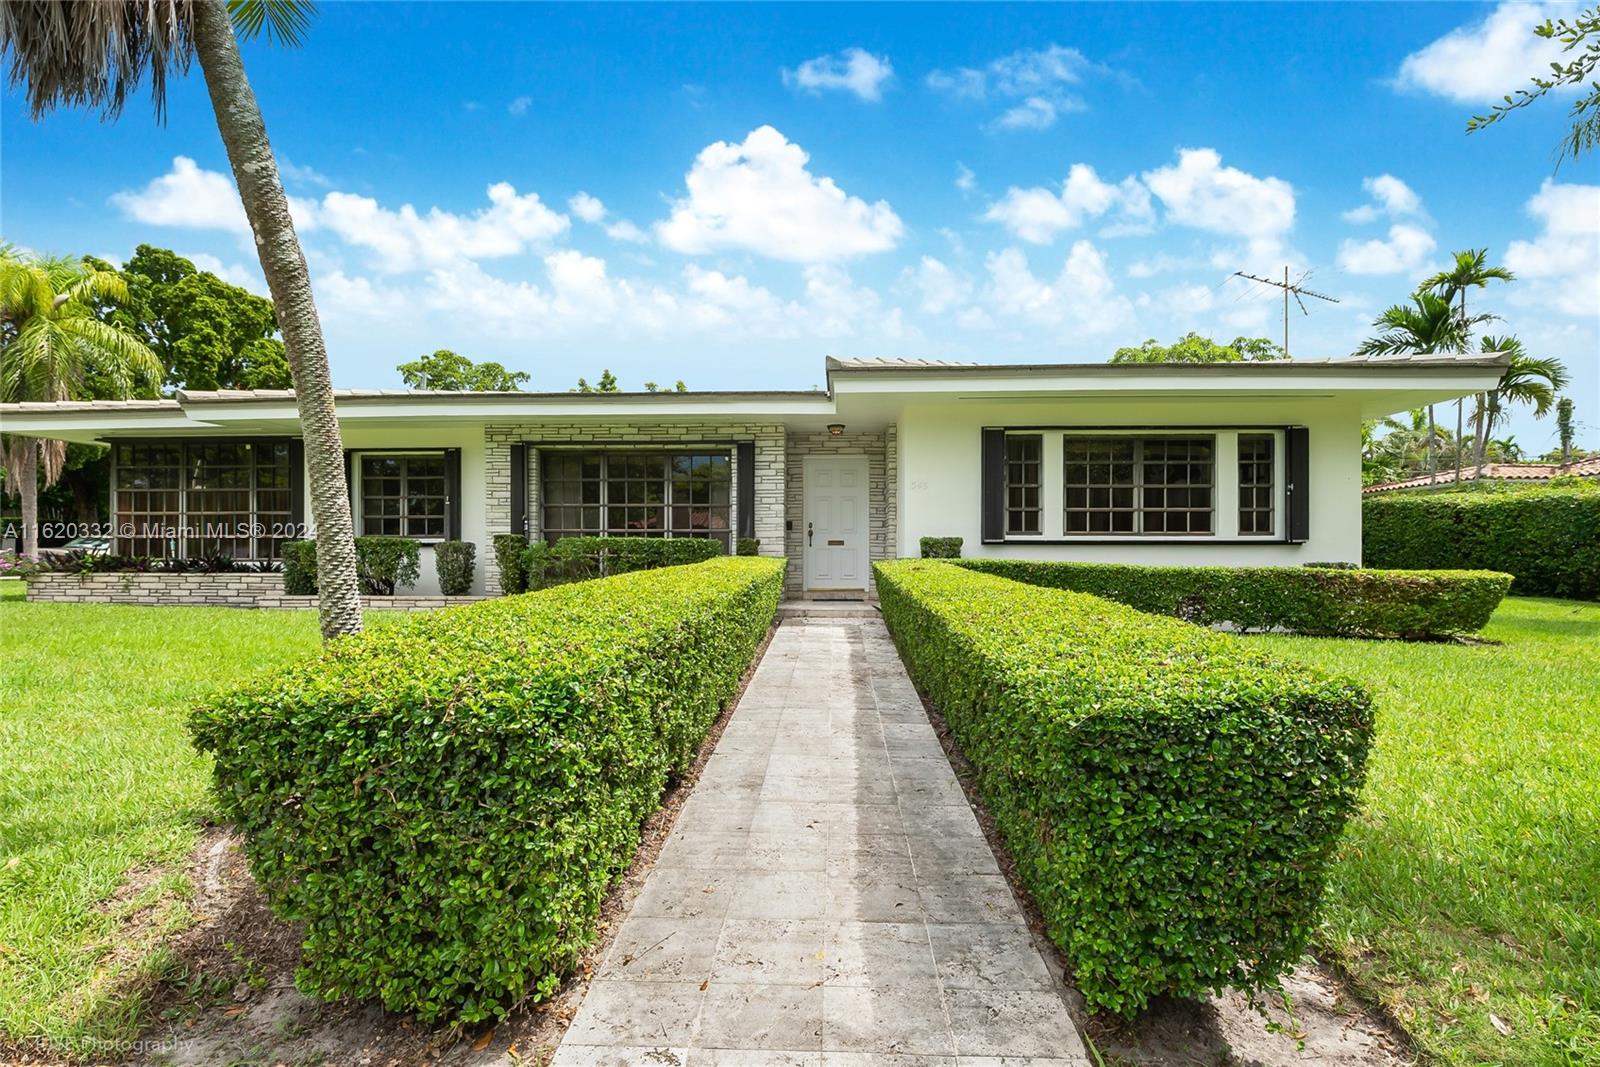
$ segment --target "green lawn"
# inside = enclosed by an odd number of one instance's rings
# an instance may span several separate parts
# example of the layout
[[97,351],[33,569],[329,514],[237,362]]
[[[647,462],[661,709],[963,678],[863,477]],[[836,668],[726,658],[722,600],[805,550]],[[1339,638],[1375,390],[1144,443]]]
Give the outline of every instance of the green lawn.
[[1378,731],[1362,813],[1345,837],[1327,903],[1323,948],[1354,976],[1361,991],[1393,1009],[1422,1047],[1447,1064],[1593,1065],[1600,1045],[1600,605],[1514,597],[1504,602],[1484,634],[1500,645],[1461,646],[1263,636],[1278,652],[1355,676],[1367,683],[1378,705]]
[[[208,814],[209,762],[191,749],[183,724],[186,708],[214,689],[258,670],[311,654],[319,645],[315,613],[24,603],[0,589],[0,848],[0,1038],[46,1037],[58,1041],[130,1036],[139,1004],[127,988],[156,958],[160,935],[185,923],[185,880],[175,872],[196,839],[198,820]],[[145,887],[130,899],[118,897],[119,887],[136,882]]]

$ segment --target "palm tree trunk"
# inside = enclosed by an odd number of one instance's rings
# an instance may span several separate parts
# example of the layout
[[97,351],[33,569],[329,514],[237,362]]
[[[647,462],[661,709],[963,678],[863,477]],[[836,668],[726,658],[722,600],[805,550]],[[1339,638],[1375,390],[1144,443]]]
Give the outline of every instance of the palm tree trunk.
[[1429,483],[1434,484],[1434,475],[1436,468],[1435,456],[1436,434],[1434,407],[1431,403],[1427,409],[1428,419],[1427,456],[1427,465],[1429,476]]
[[195,45],[221,134],[272,297],[290,365],[304,442],[313,518],[316,526],[321,631],[325,639],[360,632],[362,624],[351,511],[345,476],[342,440],[335,410],[329,364],[303,253],[299,244],[259,107],[245,72],[225,0],[197,0],[194,21]]
[[1464,402],[1462,398],[1457,399],[1457,423],[1455,445],[1455,484],[1460,484],[1463,462],[1463,449],[1464,427],[1463,406]]
[[21,505],[21,519],[22,529],[21,556],[31,560],[38,560],[38,469],[40,442],[32,438],[21,438],[22,458],[18,468],[19,482],[18,489]]
[[1481,393],[1476,397],[1475,420],[1475,463],[1481,469],[1485,465],[1488,434],[1488,427],[1486,423],[1485,412],[1488,400],[1487,394]]

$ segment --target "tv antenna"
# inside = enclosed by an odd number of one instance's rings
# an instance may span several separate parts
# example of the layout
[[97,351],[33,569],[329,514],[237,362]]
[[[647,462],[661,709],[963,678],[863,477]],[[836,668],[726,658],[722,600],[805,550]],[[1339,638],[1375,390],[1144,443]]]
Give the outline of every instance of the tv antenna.
[[1307,296],[1333,303],[1340,303],[1338,299],[1323,293],[1306,288],[1301,284],[1309,275],[1309,271],[1293,284],[1289,280],[1289,267],[1285,265],[1283,281],[1261,277],[1242,271],[1236,271],[1233,275],[1283,290],[1283,328],[1284,336],[1283,345],[1284,357],[1289,359],[1289,331],[1290,313],[1289,302],[1291,294],[1304,315],[1310,315],[1301,297]]

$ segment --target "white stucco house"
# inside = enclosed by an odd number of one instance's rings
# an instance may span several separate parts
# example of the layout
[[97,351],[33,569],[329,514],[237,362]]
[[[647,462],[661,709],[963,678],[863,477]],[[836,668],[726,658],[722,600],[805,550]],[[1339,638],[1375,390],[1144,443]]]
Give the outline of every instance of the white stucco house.
[[[1312,360],[1219,364],[975,364],[898,360],[828,360],[825,390],[598,394],[342,390],[337,398],[358,532],[473,541],[479,546],[478,590],[497,592],[489,538],[512,531],[547,540],[578,533],[678,536],[758,537],[762,554],[789,556],[789,593],[866,591],[873,559],[915,555],[923,536],[960,536],[964,555],[1161,563],[1297,565],[1309,561],[1360,561],[1360,431],[1363,420],[1488,389],[1506,366],[1501,356]],[[6,432],[112,445],[112,513],[117,552],[151,556],[226,551],[238,559],[272,559],[283,537],[302,534],[309,511],[293,395],[282,391],[184,392],[165,400],[0,405],[0,425]],[[419,593],[435,587],[431,558],[425,561]]]

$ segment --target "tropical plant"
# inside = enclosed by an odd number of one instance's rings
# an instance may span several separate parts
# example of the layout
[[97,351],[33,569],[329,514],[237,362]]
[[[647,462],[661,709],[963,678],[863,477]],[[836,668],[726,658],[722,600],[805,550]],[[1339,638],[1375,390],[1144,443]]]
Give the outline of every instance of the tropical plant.
[[1557,422],[1560,453],[1560,461],[1563,466],[1568,465],[1572,462],[1574,431],[1573,415],[1574,411],[1574,401],[1569,397],[1562,397],[1557,404]]
[[[135,335],[95,319],[90,303],[97,299],[126,297],[126,285],[118,274],[64,258],[26,257],[8,247],[0,248],[0,402],[68,400],[91,373],[125,397],[131,394],[138,380],[159,383],[163,372],[161,362]],[[4,447],[5,482],[21,499],[22,553],[28,559],[38,558],[38,496],[41,472],[46,488],[59,478],[66,460],[65,442],[8,434]]]
[[1142,346],[1118,348],[1109,361],[1117,364],[1140,363],[1206,363],[1277,360],[1284,357],[1283,348],[1265,338],[1237,337],[1226,346],[1191,331],[1170,345],[1162,345],[1154,339],[1148,339]]
[[1495,388],[1481,396],[1478,421],[1482,427],[1476,462],[1480,466],[1485,462],[1490,433],[1502,423],[1508,414],[1507,406],[1519,404],[1532,407],[1535,417],[1544,417],[1556,405],[1557,393],[1569,383],[1566,367],[1560,360],[1553,358],[1537,358],[1528,355],[1519,339],[1513,336],[1486,336],[1481,339],[1482,351],[1505,354],[1510,361]]
[[296,44],[306,30],[314,6],[297,0],[169,0],[159,3],[52,3],[47,0],[14,0],[0,6],[0,36],[11,59],[9,77],[13,85],[22,84],[35,119],[59,105],[96,107],[105,119],[113,119],[147,72],[157,118],[164,118],[167,78],[198,59],[281,328],[295,388],[319,551],[320,625],[325,639],[361,630],[361,606],[342,441],[336,416],[328,358],[306,266],[257,100],[247,78],[235,33]]
[[404,382],[409,388],[455,391],[502,392],[519,391],[531,378],[527,372],[509,371],[499,362],[477,363],[448,349],[441,349],[398,366]]
[[1600,80],[1594,77],[1600,69],[1600,8],[1591,8],[1577,14],[1570,23],[1566,18],[1546,21],[1531,28],[1536,37],[1561,42],[1563,53],[1571,53],[1581,45],[1583,49],[1576,57],[1561,63],[1551,62],[1551,76],[1532,75],[1533,88],[1519,90],[1513,95],[1508,95],[1486,115],[1473,116],[1466,125],[1469,134],[1499,122],[1513,111],[1527,106],[1559,87],[1573,86],[1582,90],[1587,82],[1588,93],[1575,102],[1570,112],[1571,129],[1556,151],[1557,168],[1568,156],[1574,161],[1600,141]]
[[[1424,287],[1413,293],[1411,305],[1394,305],[1385,310],[1373,324],[1383,332],[1359,345],[1358,354],[1370,356],[1453,353],[1465,351],[1471,327],[1493,319],[1488,315],[1466,316],[1464,312],[1457,314],[1452,300]],[[1435,454],[1436,426],[1433,405],[1427,407],[1428,429],[1427,469],[1430,474],[1436,469]]]
[[[1470,249],[1454,253],[1452,266],[1423,280],[1419,288],[1443,297],[1450,302],[1458,301],[1464,332],[1463,345],[1470,344],[1470,327],[1467,323],[1467,294],[1469,289],[1486,287],[1490,281],[1511,282],[1515,276],[1507,268],[1487,265],[1487,249]],[[1484,394],[1478,394],[1474,433],[1474,461],[1480,466],[1483,461],[1483,451],[1488,431],[1483,420],[1485,401]],[[1463,419],[1464,399],[1458,399],[1455,464],[1458,482],[1462,464],[1460,445],[1464,434]]]
[[616,378],[609,369],[603,369],[602,375],[593,386],[585,378],[580,377],[574,391],[581,393],[611,393],[620,391],[620,387]]

